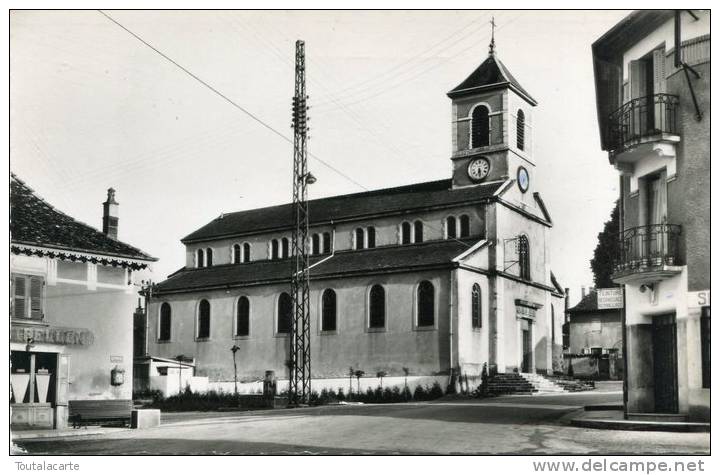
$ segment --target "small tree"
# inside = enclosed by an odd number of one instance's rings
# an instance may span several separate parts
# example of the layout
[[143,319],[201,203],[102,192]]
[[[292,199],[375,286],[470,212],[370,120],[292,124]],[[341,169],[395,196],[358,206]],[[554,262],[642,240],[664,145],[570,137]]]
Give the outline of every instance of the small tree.
[[352,393],[352,380],[354,376],[355,372],[352,366],[349,369],[349,390],[348,395],[349,397]]
[[384,387],[383,386],[383,378],[388,374],[384,371],[378,371],[376,374],[376,375],[380,380],[380,388]]
[[360,384],[360,378],[366,373],[362,370],[356,370],[354,374],[357,379],[357,391],[359,395],[361,391]]
[[405,377],[404,380],[404,385],[406,389],[408,389],[407,378],[409,374],[409,368],[405,367],[402,368]]

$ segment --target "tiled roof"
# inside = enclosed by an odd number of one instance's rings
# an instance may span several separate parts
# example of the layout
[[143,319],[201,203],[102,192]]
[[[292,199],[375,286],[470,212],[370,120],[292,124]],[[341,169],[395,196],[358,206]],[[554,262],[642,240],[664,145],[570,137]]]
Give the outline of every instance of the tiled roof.
[[[453,240],[442,240],[409,245],[390,246],[354,251],[342,251],[327,259],[328,255],[312,257],[310,265],[323,261],[310,269],[311,279],[339,276],[364,275],[407,269],[433,268],[446,265],[450,267],[452,259],[465,251],[477,241],[468,240],[463,242]],[[230,264],[194,269],[183,269],[157,285],[153,292],[157,294],[229,287],[246,286],[276,282],[289,281],[292,263],[290,259],[259,261],[241,264]]]
[[[504,183],[500,182],[452,190],[452,180],[447,179],[373,191],[309,200],[308,205],[311,225],[333,221],[366,217],[375,215],[397,213],[431,207],[451,205],[477,201],[490,198]],[[238,235],[249,233],[292,228],[292,203],[282,205],[224,214],[182,239],[183,243]]]
[[524,89],[503,64],[495,55],[489,55],[487,59],[461,83],[447,94],[449,97],[453,98],[462,96],[466,94],[472,94],[487,89],[491,89],[503,86],[509,87],[522,96],[535,106],[538,102]]
[[134,247],[111,238],[94,228],[76,220],[53,207],[38,196],[22,181],[11,173],[10,193],[10,228],[12,244],[22,244],[42,247],[46,247],[141,260],[155,261],[156,259]]

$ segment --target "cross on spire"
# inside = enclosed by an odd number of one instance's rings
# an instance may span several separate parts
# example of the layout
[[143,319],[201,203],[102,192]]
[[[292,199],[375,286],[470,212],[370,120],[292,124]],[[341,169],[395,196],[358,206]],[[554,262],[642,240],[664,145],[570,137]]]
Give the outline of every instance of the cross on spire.
[[491,56],[495,54],[495,44],[494,33],[496,25],[494,20],[494,16],[493,16],[490,23],[491,25],[491,41],[489,45],[489,55],[492,55]]

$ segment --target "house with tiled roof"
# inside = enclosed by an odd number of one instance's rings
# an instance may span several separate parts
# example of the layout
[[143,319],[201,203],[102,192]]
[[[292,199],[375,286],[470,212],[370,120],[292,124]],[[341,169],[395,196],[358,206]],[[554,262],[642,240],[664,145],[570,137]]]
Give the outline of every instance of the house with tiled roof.
[[[384,374],[384,386],[399,384],[438,381],[444,387],[466,381],[477,386],[484,367],[490,372],[553,373],[562,360],[563,289],[551,275],[548,245],[553,222],[534,182],[537,161],[532,152],[532,111],[536,102],[498,59],[492,46],[488,59],[448,95],[452,103],[452,175],[449,179],[309,200],[311,368],[313,390],[347,388],[349,367],[369,375]],[[291,204],[223,214],[183,238],[186,265],[155,286],[148,306],[149,354],[167,359],[181,354],[194,360],[196,376],[208,378],[210,387],[232,391],[236,359],[240,390],[248,389],[269,370],[276,372],[281,390],[287,382],[292,308],[290,290],[293,217]]]
[[581,300],[574,306],[568,309],[568,323],[569,345],[565,357],[567,361],[566,368],[572,360],[574,376],[584,376],[595,379],[621,379],[622,375],[623,340],[622,323],[622,308],[608,308],[598,305],[598,293],[596,289],[590,288],[587,293],[583,287]]
[[141,280],[149,278],[151,265],[156,259],[137,248],[117,239],[119,219],[114,190],[110,189],[103,205],[103,231],[79,221],[54,207],[33,191],[24,181],[12,174],[10,178],[10,250],[11,294],[10,317],[12,427],[16,429],[33,428],[62,428],[68,424],[68,407],[75,401],[128,401],[132,396],[133,320]]

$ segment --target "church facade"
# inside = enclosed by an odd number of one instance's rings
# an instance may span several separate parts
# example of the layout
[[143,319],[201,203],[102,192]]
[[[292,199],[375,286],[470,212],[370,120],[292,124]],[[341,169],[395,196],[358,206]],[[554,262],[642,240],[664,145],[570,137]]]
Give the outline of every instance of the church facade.
[[[310,200],[310,268],[312,389],[347,387],[349,369],[362,370],[368,378],[383,373],[386,386],[411,381],[454,384],[463,376],[476,385],[485,364],[490,372],[559,372],[562,359],[563,290],[550,271],[549,234],[553,222],[534,184],[536,162],[532,152],[533,110],[537,103],[497,58],[492,44],[489,56],[465,81],[448,93],[452,106],[452,179]],[[237,376],[241,384],[261,380],[266,370],[275,370],[281,389],[288,378],[290,311],[292,204],[223,214],[181,240],[187,249],[185,266],[154,287],[147,306],[149,354],[170,359],[182,354],[194,361],[196,376],[207,376],[211,387],[230,389],[234,378],[233,355],[237,363]]]

